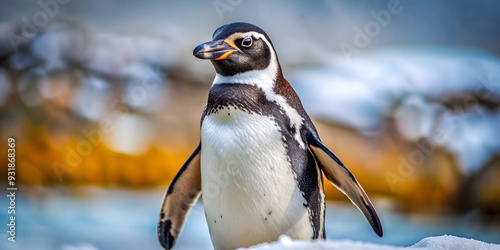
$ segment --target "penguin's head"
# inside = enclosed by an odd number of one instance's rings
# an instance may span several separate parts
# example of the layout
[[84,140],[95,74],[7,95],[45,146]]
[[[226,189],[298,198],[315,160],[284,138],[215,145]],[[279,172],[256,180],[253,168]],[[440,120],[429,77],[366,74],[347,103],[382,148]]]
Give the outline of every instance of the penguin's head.
[[276,55],[274,49],[270,40],[266,33],[260,28],[254,25],[247,23],[238,22],[225,25],[218,28],[213,35],[213,40],[199,45],[193,51],[194,56],[201,59],[210,59],[217,73],[223,76],[231,76],[236,74],[254,70],[262,70],[267,68],[276,59]]

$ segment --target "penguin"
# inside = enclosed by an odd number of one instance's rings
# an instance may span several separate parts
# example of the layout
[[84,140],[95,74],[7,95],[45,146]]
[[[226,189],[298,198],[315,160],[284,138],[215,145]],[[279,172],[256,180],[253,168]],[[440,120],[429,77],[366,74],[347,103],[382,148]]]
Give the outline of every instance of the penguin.
[[323,175],[336,187],[345,194],[364,215],[377,235],[383,237],[383,229],[375,209],[361,186],[353,175],[334,153],[324,146],[312,121],[304,109],[298,96],[284,76],[275,50],[269,37],[261,28],[249,23],[238,22],[222,26],[215,31],[211,41],[198,45],[193,52],[194,57],[210,60],[215,70],[215,75],[201,119],[200,134],[200,143],[171,182],[165,194],[158,223],[158,236],[161,246],[166,249],[172,248],[180,234],[188,212],[201,194],[212,243],[215,249],[235,249],[275,241],[283,234],[297,240],[325,239],[325,201]]

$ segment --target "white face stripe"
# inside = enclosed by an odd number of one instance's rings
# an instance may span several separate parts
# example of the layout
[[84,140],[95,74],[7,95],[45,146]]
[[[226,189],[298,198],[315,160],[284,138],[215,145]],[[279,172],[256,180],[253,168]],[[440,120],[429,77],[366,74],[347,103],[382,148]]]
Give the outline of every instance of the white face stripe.
[[212,85],[224,83],[234,83],[254,85],[262,89],[265,93],[268,100],[272,102],[276,102],[285,112],[290,119],[292,127],[295,127],[295,133],[294,137],[301,147],[302,149],[306,149],[300,135],[300,130],[303,123],[303,117],[299,114],[297,110],[291,107],[283,96],[279,95],[274,92],[274,86],[278,71],[278,63],[277,56],[271,44],[264,35],[256,32],[247,32],[243,33],[235,33],[228,38],[235,36],[244,37],[252,36],[257,39],[262,39],[267,45],[271,52],[271,58],[269,66],[262,70],[255,70],[239,73],[232,76],[223,76],[217,73]]
[[274,85],[278,70],[277,57],[270,42],[266,38],[265,36],[259,33],[255,32],[248,32],[244,33],[237,33],[233,34],[226,39],[233,40],[237,37],[247,37],[252,36],[257,39],[262,39],[266,43],[269,48],[271,52],[271,58],[270,63],[268,67],[262,70],[255,70],[239,73],[235,75],[231,76],[223,76],[217,73],[215,78],[213,82],[213,85],[221,83],[234,83],[249,84],[257,86],[263,89],[267,95],[268,90],[273,91]]

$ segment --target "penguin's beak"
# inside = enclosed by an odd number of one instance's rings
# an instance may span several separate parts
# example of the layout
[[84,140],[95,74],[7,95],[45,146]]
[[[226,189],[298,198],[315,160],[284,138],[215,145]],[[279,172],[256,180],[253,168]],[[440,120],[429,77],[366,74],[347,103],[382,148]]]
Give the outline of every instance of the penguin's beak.
[[226,40],[220,39],[221,40],[216,40],[204,43],[199,45],[194,49],[193,54],[196,57],[202,59],[209,59],[220,60],[225,59],[234,52],[240,50],[231,42]]

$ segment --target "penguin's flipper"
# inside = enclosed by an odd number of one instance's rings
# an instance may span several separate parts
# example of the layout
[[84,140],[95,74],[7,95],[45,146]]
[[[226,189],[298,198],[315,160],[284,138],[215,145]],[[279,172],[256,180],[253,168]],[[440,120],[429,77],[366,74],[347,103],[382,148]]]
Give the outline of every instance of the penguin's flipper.
[[325,146],[322,143],[317,136],[311,136],[313,137],[309,144],[310,148],[315,156],[318,164],[324,173],[327,179],[348,197],[355,206],[363,213],[378,236],[383,237],[383,231],[382,226],[375,209],[371,203],[371,202],[361,186],[357,181],[353,175],[341,161]]
[[159,241],[162,247],[166,249],[171,249],[174,245],[181,232],[184,222],[189,211],[192,206],[197,200],[201,192],[201,180],[200,159],[201,143],[184,164],[171,182],[165,194],[161,209],[157,232]]

